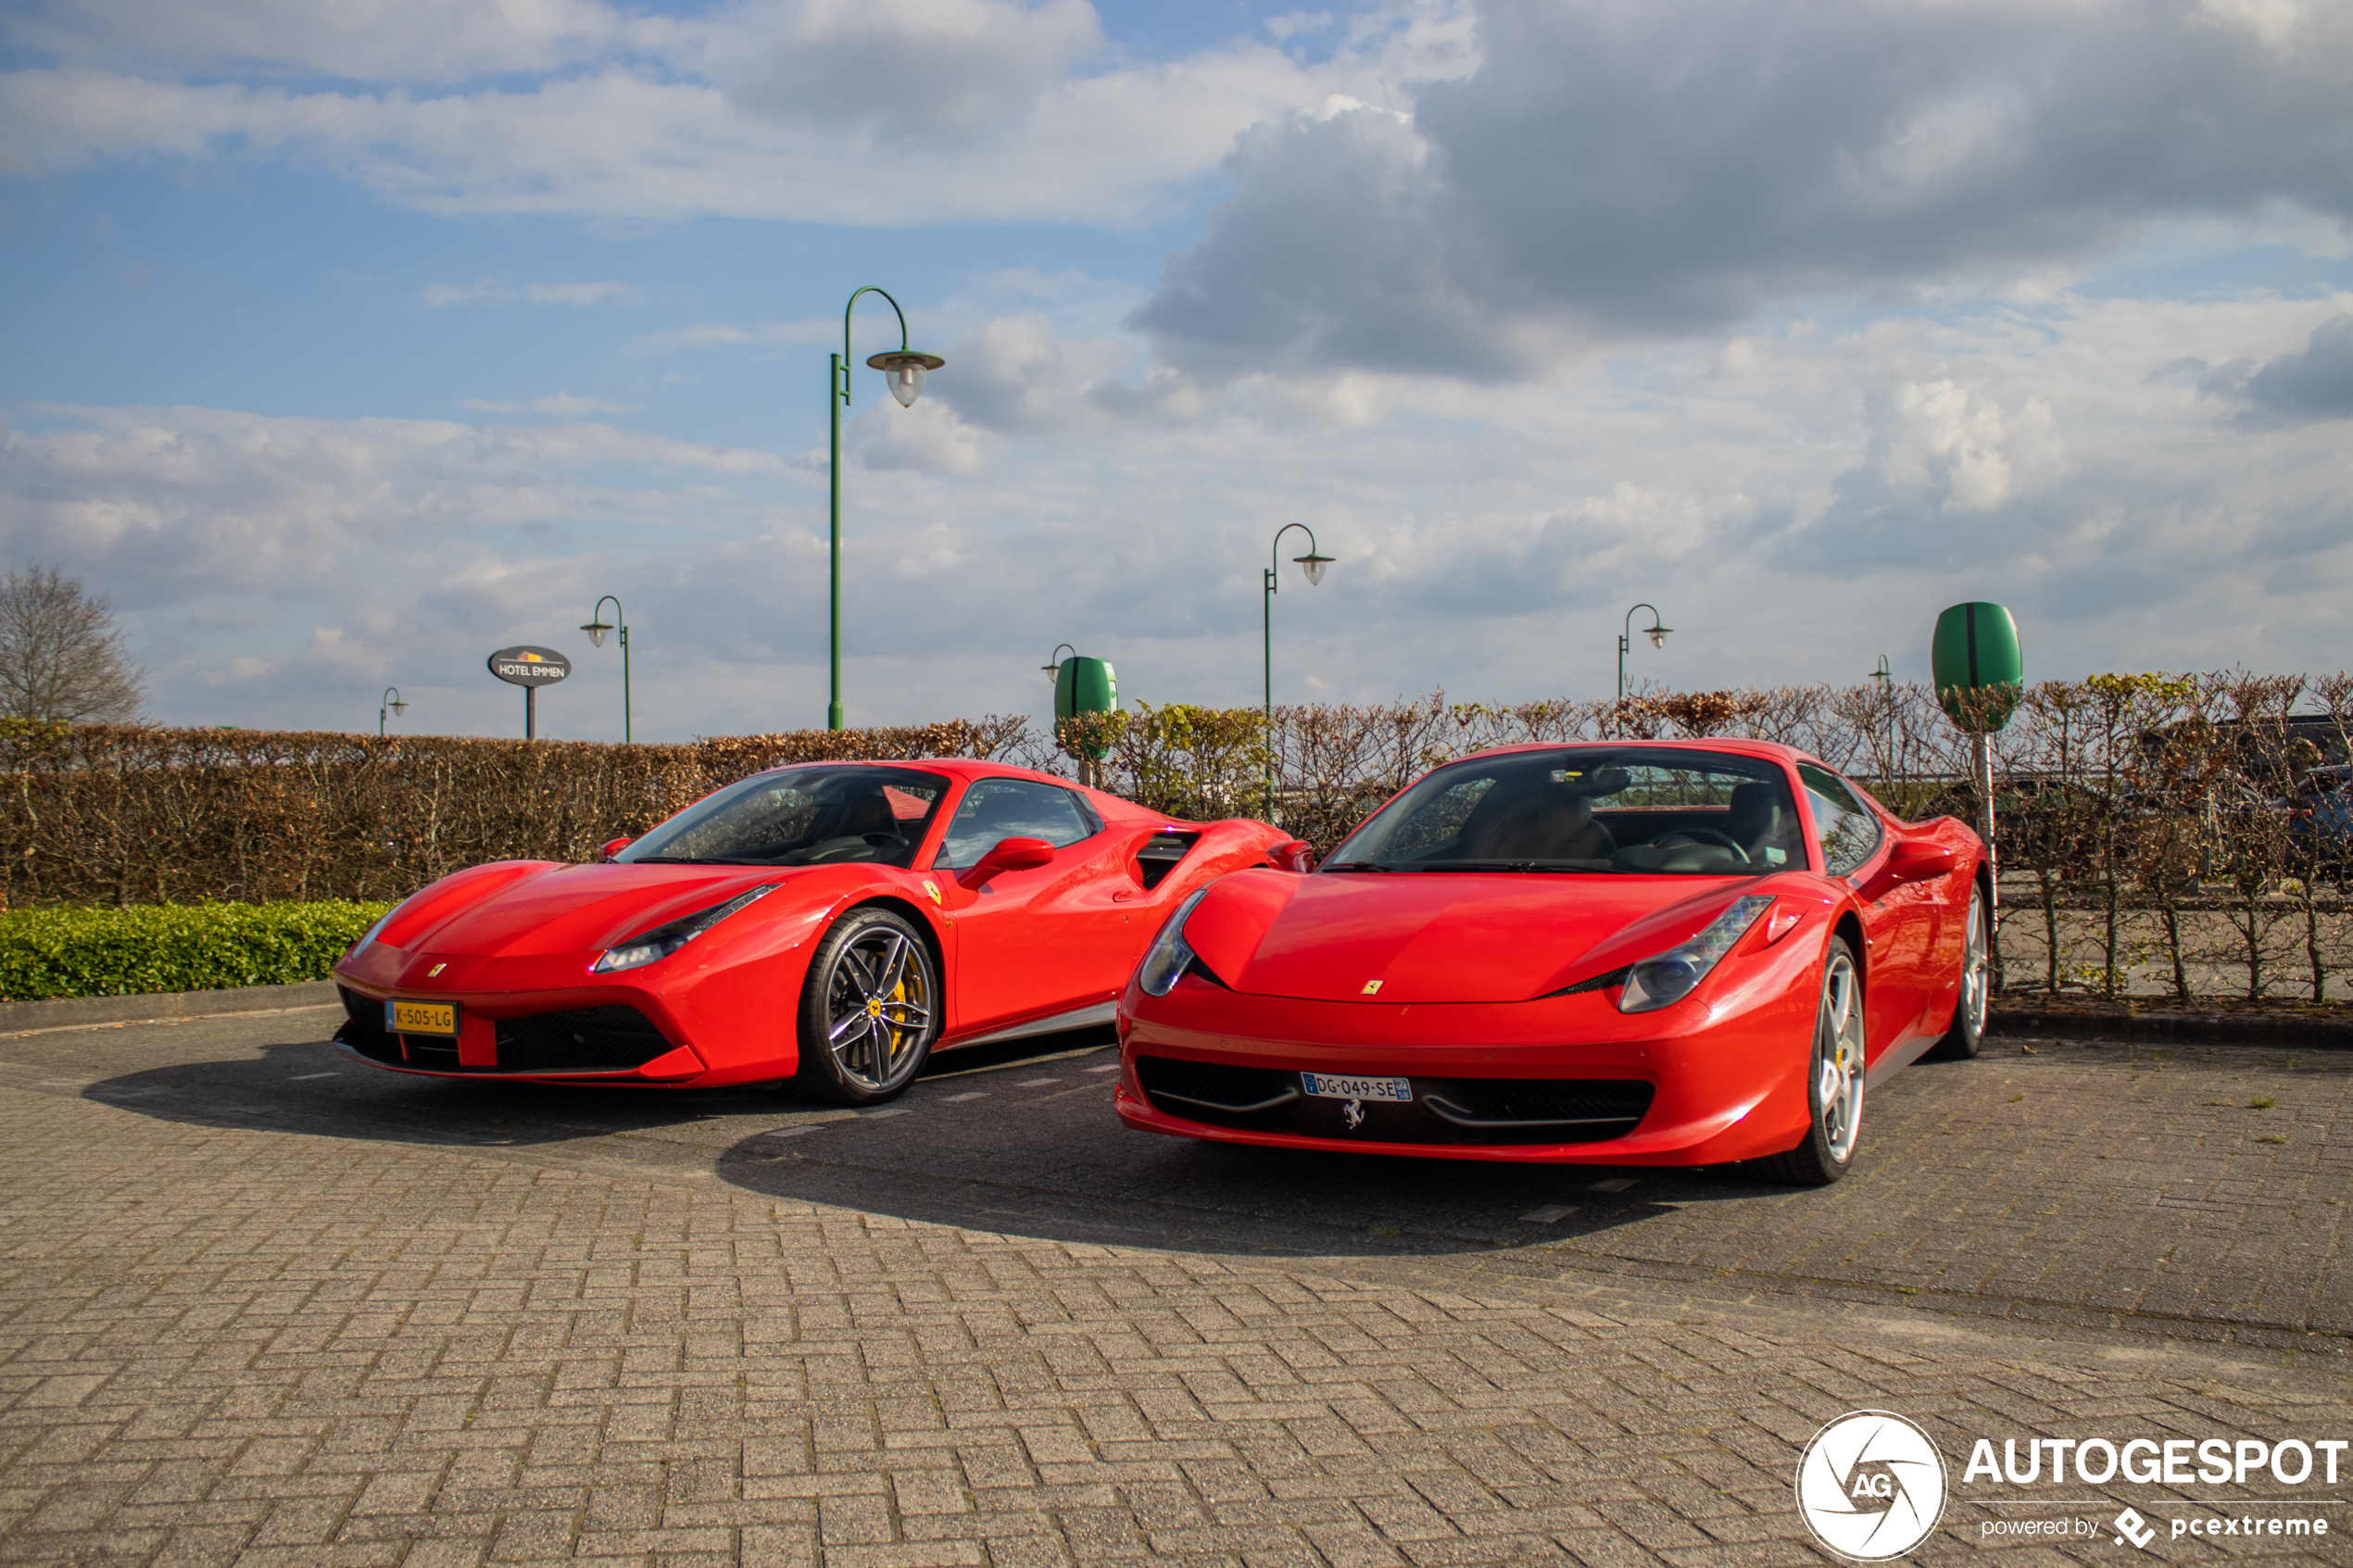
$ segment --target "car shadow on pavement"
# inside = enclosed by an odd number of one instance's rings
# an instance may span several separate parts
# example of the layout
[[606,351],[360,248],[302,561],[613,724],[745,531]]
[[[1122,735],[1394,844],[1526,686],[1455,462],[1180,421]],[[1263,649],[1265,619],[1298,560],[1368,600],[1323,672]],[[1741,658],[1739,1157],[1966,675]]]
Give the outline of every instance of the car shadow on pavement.
[[354,1060],[321,1038],[261,1043],[251,1055],[144,1068],[87,1085],[84,1098],[144,1116],[186,1124],[511,1154],[533,1151],[710,1173],[747,1192],[912,1221],[1059,1242],[1189,1249],[1218,1255],[1427,1256],[1552,1245],[1666,1212],[1669,1206],[1752,1197],[1769,1190],[1734,1173],[1491,1163],[1270,1149],[1193,1142],[1126,1130],[1111,1110],[1114,1051],[1105,1029],[945,1052],[898,1101],[862,1110],[805,1100],[773,1086],[695,1090],[551,1085],[409,1076]]

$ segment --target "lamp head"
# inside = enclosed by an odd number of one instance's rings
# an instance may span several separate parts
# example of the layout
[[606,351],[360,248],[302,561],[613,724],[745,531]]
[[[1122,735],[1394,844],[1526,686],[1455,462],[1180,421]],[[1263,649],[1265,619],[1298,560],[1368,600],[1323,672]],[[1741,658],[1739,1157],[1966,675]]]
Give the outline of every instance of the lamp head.
[[1300,565],[1311,586],[1319,585],[1327,568],[1336,558],[1327,557],[1316,552],[1311,546],[1311,554],[1294,558],[1296,563]]
[[874,355],[866,361],[870,367],[885,372],[889,389],[901,407],[912,408],[920,395],[928,372],[944,367],[945,360],[937,356],[904,349]]
[[403,699],[396,698],[389,704],[391,713],[396,717],[403,713],[408,705]]
[[1673,630],[1657,623],[1655,618],[1655,624],[1645,631],[1654,648],[1663,648],[1667,635]]
[[580,629],[587,633],[591,638],[592,646],[600,648],[603,643],[605,633],[612,629],[610,624],[602,622],[600,619],[583,625]]

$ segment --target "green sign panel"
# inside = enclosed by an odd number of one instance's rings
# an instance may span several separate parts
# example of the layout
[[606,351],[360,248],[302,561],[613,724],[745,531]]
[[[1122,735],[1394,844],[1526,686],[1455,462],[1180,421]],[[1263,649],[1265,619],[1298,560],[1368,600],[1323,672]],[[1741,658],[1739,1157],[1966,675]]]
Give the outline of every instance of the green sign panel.
[[1090,657],[1076,656],[1063,659],[1057,668],[1055,682],[1055,715],[1058,721],[1079,713],[1117,711],[1118,704],[1115,673],[1110,661]]
[[2007,607],[1988,602],[1971,602],[1950,607],[1938,617],[1931,644],[1931,678],[1943,708],[1957,726],[1971,733],[2002,730],[2010,719],[2023,684],[2023,663],[2016,623]]

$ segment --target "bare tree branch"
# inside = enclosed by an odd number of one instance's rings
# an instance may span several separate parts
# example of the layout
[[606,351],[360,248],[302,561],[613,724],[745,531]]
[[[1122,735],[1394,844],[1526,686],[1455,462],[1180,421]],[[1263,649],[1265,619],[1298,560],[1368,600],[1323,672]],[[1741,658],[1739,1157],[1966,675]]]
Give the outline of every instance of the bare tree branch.
[[51,722],[135,722],[145,696],[146,671],[130,659],[106,597],[88,595],[79,578],[68,576],[55,566],[33,562],[24,570],[0,575],[0,715]]

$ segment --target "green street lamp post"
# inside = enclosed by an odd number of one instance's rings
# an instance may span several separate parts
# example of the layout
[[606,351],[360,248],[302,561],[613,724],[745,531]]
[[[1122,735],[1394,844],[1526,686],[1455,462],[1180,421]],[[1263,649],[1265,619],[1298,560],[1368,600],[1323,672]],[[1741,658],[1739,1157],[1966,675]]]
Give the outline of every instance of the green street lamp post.
[[1282,536],[1293,528],[1307,533],[1310,546],[1308,554],[1292,559],[1301,567],[1311,587],[1319,584],[1327,566],[1336,558],[1320,555],[1312,529],[1302,523],[1291,522],[1279,529],[1270,544],[1270,566],[1264,571],[1262,602],[1264,620],[1265,657],[1265,709],[1267,724],[1267,750],[1264,785],[1265,809],[1272,819],[1272,749],[1271,600],[1278,591],[1277,578],[1279,544]]
[[[616,596],[608,595],[601,597],[592,609],[592,621],[579,628],[589,634],[593,647],[601,647],[606,632],[617,630],[623,668],[624,744],[631,744],[634,739],[632,725],[628,630],[625,621],[625,610]],[[608,623],[601,619],[601,608],[604,602],[613,602],[616,610],[615,622]]]
[[1894,722],[1893,673],[1887,656],[1881,653],[1878,659],[1878,667],[1867,677],[1878,683],[1881,691],[1882,722],[1882,766],[1881,783],[1883,786],[1892,781],[1894,773]]
[[941,357],[911,350],[905,316],[894,298],[879,287],[866,286],[854,291],[845,307],[843,351],[830,358],[828,400],[831,418],[831,484],[829,622],[829,696],[827,728],[837,732],[844,727],[841,694],[841,573],[840,570],[842,409],[851,400],[850,351],[851,313],[859,297],[870,292],[878,295],[890,304],[901,326],[902,348],[871,356],[866,364],[885,372],[890,392],[902,408],[911,408],[920,395],[927,373],[945,366]]
[[1647,603],[1638,603],[1628,609],[1617,644],[1617,705],[1614,713],[1615,727],[1622,736],[1627,689],[1626,679],[1626,659],[1630,647],[1631,620],[1636,609],[1651,609],[1654,623],[1644,631],[1655,648],[1663,647],[1666,637],[1673,629],[1663,626],[1657,608]]
[[408,705],[402,698],[396,687],[387,687],[380,701],[379,724],[379,738],[385,736],[385,722],[387,715],[397,716],[403,712]]
[[1066,643],[1057,645],[1048,665],[1041,667],[1051,684],[1058,684],[1062,661],[1061,655],[1066,648],[1076,658],[1075,646]]

